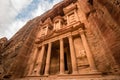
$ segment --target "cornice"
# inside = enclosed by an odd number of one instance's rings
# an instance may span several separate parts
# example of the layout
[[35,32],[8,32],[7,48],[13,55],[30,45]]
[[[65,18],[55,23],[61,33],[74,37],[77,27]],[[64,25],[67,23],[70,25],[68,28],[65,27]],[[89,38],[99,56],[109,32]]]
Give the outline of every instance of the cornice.
[[64,21],[63,17],[59,15],[60,16],[56,16],[53,20],[53,22],[55,22],[59,20],[61,20],[63,22]]
[[65,7],[64,10],[63,8],[64,14],[66,14],[73,10],[77,9],[77,5],[75,4],[71,4],[71,6]]

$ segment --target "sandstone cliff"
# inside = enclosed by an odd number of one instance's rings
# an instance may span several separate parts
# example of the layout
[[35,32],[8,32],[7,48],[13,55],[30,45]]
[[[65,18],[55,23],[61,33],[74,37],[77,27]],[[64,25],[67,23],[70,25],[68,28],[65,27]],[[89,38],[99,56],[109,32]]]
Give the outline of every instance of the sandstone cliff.
[[54,6],[53,9],[50,10],[40,16],[37,17],[32,20],[31,20],[16,33],[11,39],[7,41],[6,37],[2,44],[0,39],[0,55],[2,58],[1,64],[4,71],[2,73],[1,71],[1,76],[6,78],[9,77],[22,77],[26,75],[29,69],[27,66],[28,66],[28,61],[34,47],[34,42],[40,27],[39,25],[41,21],[44,22],[44,20],[48,18],[49,16],[52,20],[55,16],[60,15],[64,15],[63,10],[63,8],[72,3],[79,2],[77,3],[80,10],[79,16],[81,21],[86,27],[86,31],[87,31],[86,35],[88,39],[90,45],[95,58],[96,63],[97,67],[100,71],[107,72],[111,74],[119,74],[120,68],[120,0],[65,0],[60,3]]

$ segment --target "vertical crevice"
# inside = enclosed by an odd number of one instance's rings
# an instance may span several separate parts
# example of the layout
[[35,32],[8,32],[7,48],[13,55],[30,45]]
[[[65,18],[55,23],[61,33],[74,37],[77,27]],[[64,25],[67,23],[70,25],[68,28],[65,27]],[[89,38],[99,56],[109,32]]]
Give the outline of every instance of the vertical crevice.
[[93,4],[93,0],[88,0],[88,4],[89,2],[92,6]]

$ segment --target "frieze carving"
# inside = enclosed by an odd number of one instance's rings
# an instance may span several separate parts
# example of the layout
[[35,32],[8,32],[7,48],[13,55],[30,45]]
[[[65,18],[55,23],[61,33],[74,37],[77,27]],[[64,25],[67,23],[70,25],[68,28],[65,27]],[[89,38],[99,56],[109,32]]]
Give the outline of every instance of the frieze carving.
[[82,58],[86,58],[86,54],[85,50],[81,50],[79,53],[79,56],[82,60]]
[[78,62],[78,66],[81,67],[88,67],[89,66],[88,61],[85,50],[80,50],[79,52],[79,56],[77,58]]

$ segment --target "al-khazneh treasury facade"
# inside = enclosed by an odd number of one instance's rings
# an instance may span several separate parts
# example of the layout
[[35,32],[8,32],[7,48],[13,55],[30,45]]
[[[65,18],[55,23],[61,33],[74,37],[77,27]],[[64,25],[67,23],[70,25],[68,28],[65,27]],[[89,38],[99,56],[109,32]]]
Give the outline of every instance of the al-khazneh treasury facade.
[[[90,79],[101,80],[105,79],[109,80],[112,79],[116,80],[120,80],[119,76],[120,70],[120,58],[119,60],[120,54],[120,19],[119,10],[120,4],[119,1],[113,0],[109,1],[91,0],[65,0],[55,5],[53,8],[42,15],[31,20],[21,29],[9,40],[5,38],[1,39],[0,42],[1,43],[0,48],[1,52],[0,57],[1,63],[0,67],[1,72],[0,77],[5,79],[12,80],[14,79],[19,80],[38,80],[45,79],[49,80],[52,79],[56,80],[63,79],[84,79],[82,80]],[[119,4],[116,4],[116,2],[119,3]],[[115,17],[117,16],[118,18]]]

